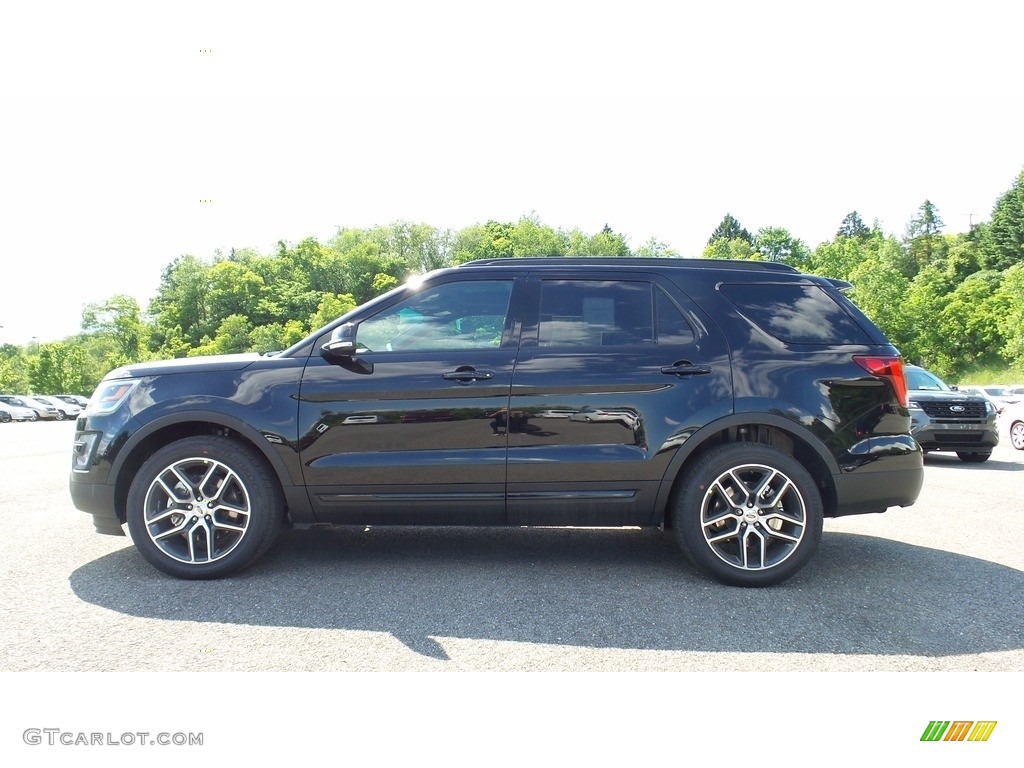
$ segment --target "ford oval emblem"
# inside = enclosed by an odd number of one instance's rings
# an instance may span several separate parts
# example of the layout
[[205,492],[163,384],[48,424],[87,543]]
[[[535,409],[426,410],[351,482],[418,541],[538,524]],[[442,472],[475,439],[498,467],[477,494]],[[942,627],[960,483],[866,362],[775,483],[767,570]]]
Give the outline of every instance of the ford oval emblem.
[[966,410],[964,406],[958,405],[953,405],[949,408],[951,412],[958,413],[964,412]]

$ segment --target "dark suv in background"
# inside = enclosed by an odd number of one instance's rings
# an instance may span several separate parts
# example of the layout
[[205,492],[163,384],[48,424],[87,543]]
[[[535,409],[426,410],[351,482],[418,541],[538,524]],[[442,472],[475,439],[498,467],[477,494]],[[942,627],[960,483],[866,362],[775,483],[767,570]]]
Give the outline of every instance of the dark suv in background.
[[919,366],[907,365],[906,370],[913,435],[925,452],[938,451],[955,452],[963,462],[983,462],[990,458],[993,449],[999,442],[996,407],[985,397],[960,391],[948,385],[934,374]]
[[780,582],[805,566],[819,543],[823,517],[879,512],[916,501],[923,478],[922,450],[911,435],[902,360],[883,334],[840,292],[843,285],[772,263],[677,259],[522,258],[482,261],[430,273],[367,303],[279,354],[180,359],[129,365],[107,374],[78,421],[69,487],[76,507],[92,514],[97,531],[121,535],[126,523],[138,550],[158,569],[181,578],[213,578],[237,572],[265,553],[283,525],[640,526],[671,528],[691,562],[721,582],[754,587]]

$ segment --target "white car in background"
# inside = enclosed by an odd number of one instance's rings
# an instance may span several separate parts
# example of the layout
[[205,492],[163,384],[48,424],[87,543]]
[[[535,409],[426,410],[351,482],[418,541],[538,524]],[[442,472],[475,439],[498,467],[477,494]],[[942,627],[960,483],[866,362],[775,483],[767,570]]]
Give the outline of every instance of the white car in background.
[[11,405],[24,407],[35,411],[39,419],[56,420],[62,418],[61,413],[53,406],[48,403],[37,400],[30,396],[24,395],[15,395],[1,394],[0,401],[6,405]]
[[84,410],[89,403],[89,399],[79,395],[61,394],[52,396],[63,401],[80,406]]
[[0,402],[0,413],[5,414],[11,418],[2,418],[1,421],[37,421],[39,417],[35,410],[26,407]]
[[999,421],[1004,425],[1008,432],[1012,446],[1018,450],[1024,450],[1024,403],[1019,403],[1007,406],[999,416]]
[[81,406],[65,401],[58,397],[54,396],[35,395],[34,399],[52,406],[57,409],[59,413],[58,420],[76,418],[83,410]]
[[958,387],[959,391],[978,395],[984,398],[993,404],[998,412],[1002,412],[1005,407],[1009,405],[1013,405],[1024,400],[1024,395],[1016,394],[1012,393],[1010,387],[999,385],[987,385],[983,386],[964,386]]

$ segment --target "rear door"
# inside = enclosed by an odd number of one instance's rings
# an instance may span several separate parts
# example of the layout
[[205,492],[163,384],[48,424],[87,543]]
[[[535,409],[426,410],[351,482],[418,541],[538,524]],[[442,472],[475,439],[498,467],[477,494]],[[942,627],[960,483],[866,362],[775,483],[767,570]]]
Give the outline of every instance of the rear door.
[[579,277],[579,273],[536,271],[531,276],[519,358],[513,378],[508,431],[508,513],[510,525],[639,525],[656,523],[655,498],[674,449],[700,426],[732,410],[729,357],[723,336],[675,286],[652,273],[612,271]]

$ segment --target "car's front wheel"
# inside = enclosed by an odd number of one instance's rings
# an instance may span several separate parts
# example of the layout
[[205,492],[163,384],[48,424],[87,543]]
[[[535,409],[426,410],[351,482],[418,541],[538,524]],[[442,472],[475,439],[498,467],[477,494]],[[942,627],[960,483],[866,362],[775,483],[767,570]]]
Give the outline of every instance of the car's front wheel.
[[820,541],[823,522],[823,507],[820,493],[808,471],[792,457],[773,448],[759,444],[733,443],[713,449],[699,459],[683,478],[672,512],[673,524],[680,546],[694,564],[720,582],[740,586],[766,586],[778,583],[792,576],[809,561]]
[[1009,432],[1011,444],[1016,450],[1024,450],[1024,421],[1016,421],[1011,424]]
[[234,573],[250,565],[268,550],[279,533],[285,515],[285,503],[280,485],[263,458],[253,449],[224,436],[198,436],[182,439],[157,450],[143,465],[132,482],[127,499],[127,524],[134,543],[143,557],[159,570],[178,578],[195,579],[217,578]]
[[967,463],[979,463],[987,461],[991,457],[991,452],[957,452],[957,455],[960,460]]

